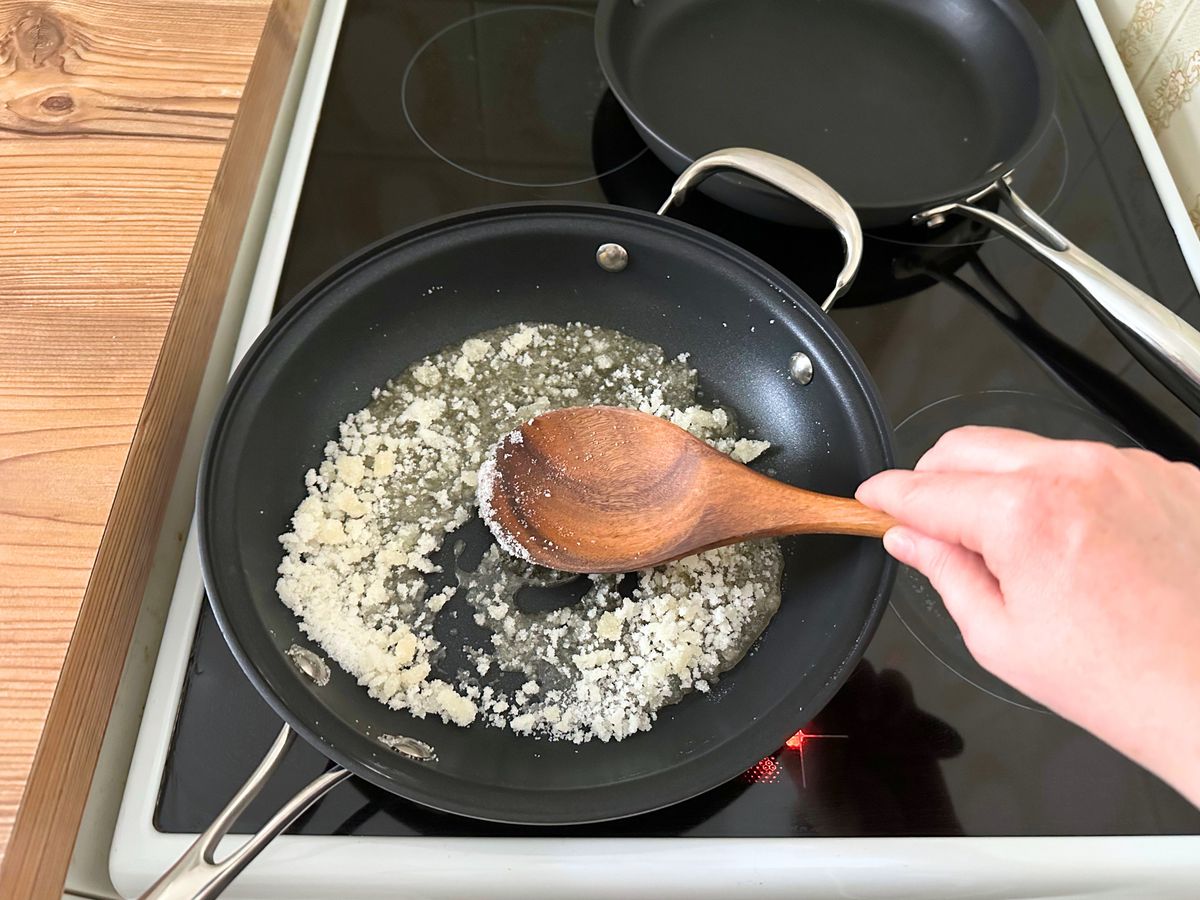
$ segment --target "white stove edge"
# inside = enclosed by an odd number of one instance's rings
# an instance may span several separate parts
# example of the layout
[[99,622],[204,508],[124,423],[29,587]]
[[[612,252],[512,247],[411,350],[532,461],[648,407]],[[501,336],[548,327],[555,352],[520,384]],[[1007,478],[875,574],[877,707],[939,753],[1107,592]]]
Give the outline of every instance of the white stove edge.
[[324,1],[313,0],[298,37],[292,64],[275,119],[213,341],[213,345],[190,420],[184,449],[168,501],[150,572],[75,843],[65,882],[67,895],[105,899],[117,897],[110,878],[109,859],[115,827],[151,678],[169,609],[173,586],[177,582],[194,505],[195,479],[203,444],[215,407],[227,384],[237,336],[243,327],[249,289],[259,263],[285,156],[289,150],[295,118]]
[[[456,897],[480,893],[498,897],[558,896],[566,891],[585,897],[721,897],[752,891],[761,896],[890,898],[981,897],[1194,897],[1200,882],[1200,836],[1005,838],[821,838],[817,839],[529,838],[524,839],[331,837],[282,835],[225,892],[229,898],[295,898]],[[145,709],[126,783],[109,859],[111,881],[123,896],[135,896],[165,870],[193,840],[193,836],[160,833],[153,828],[153,813],[203,593],[194,526],[188,533]],[[323,9],[234,355],[235,365],[269,319],[347,0],[327,0]],[[1077,0],[1195,280],[1200,285],[1200,242],[1094,0]],[[236,834],[222,842],[220,859],[245,839]],[[181,477],[191,479],[195,473],[184,465]],[[203,441],[203,429],[193,429],[192,438]]]

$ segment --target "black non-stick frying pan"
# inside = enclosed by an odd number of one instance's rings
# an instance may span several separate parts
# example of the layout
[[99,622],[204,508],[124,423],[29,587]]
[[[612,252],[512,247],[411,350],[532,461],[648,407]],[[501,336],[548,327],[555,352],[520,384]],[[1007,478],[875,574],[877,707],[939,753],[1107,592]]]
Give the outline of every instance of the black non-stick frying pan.
[[[534,204],[484,209],[425,225],[376,243],[322,277],[270,323],[234,374],[215,421],[201,469],[197,512],[205,584],[218,622],[242,669],[288,727],[239,797],[156,889],[165,897],[183,881],[196,896],[220,890],[269,838],[348,772],[414,801],[448,812],[511,823],[568,824],[631,816],[681,801],[729,780],[772,751],[820,710],[852,671],[881,616],[894,570],[878,541],[841,537],[807,537],[786,542],[782,607],[755,647],[708,695],[694,694],[662,711],[653,729],[619,742],[574,744],[524,737],[479,723],[465,729],[386,708],[332,663],[327,674],[275,589],[281,535],[304,494],[303,472],[318,463],[340,420],[369,402],[371,391],[418,359],[480,331],[520,321],[590,322],[664,346],[668,355],[689,352],[707,399],[731,406],[744,429],[774,444],[768,462],[782,480],[843,496],[891,461],[890,434],[868,373],[852,348],[816,304],[778,272],[724,240],[664,216],[607,206]],[[338,764],[285,808],[230,866],[204,860],[286,749],[291,728]],[[739,167],[790,190],[834,219],[845,239],[848,259],[837,289],[853,278],[862,237],[850,208],[822,182],[782,159],[740,149],[699,161],[679,180],[672,199],[716,168]],[[453,657],[454,634],[439,635]]]
[[[950,214],[966,215],[999,230],[1069,281],[1134,356],[1195,412],[1200,413],[1200,331],[1075,246],[1021,201],[1007,181],[1051,122],[1055,95],[1053,70],[1044,36],[1019,0],[599,0],[595,48],[611,88],[654,153],[677,173],[711,149],[729,146],[755,146],[804,164],[846,197],[867,229],[900,224],[938,225]],[[722,175],[705,183],[703,191],[744,212],[785,223],[810,224],[809,211],[779,192],[737,175]],[[1024,228],[976,203],[995,193]]]

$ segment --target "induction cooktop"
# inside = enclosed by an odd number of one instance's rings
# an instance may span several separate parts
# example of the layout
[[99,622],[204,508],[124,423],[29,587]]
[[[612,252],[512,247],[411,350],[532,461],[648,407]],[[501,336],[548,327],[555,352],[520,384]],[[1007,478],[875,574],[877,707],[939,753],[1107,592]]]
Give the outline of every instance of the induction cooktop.
[[[290,830],[305,835],[415,836],[671,836],[716,837],[1149,835],[1200,833],[1200,811],[1139,767],[974,664],[936,594],[916,572],[901,570],[883,623],[857,670],[816,722],[797,721],[794,737],[732,782],[671,809],[607,824],[548,829],[489,824],[437,813],[352,779],[318,801]],[[487,204],[536,200],[588,201],[656,210],[674,179],[638,136],[599,73],[592,44],[593,3],[537,5],[449,0],[350,0],[345,15],[277,293],[277,309],[335,262],[382,236],[432,218]],[[1195,418],[1138,366],[1065,283],[1010,243],[969,222],[952,221],[937,229],[897,228],[866,234],[862,274],[832,315],[871,369],[893,424],[900,465],[911,465],[946,429],[966,423],[1010,425],[1047,434],[1145,446],[1175,458],[1200,460],[1200,428]],[[1057,69],[1058,99],[1054,123],[1014,176],[1016,187],[1058,230],[1193,323],[1200,325],[1200,297],[1097,52],[1073,0],[1029,0],[1028,6],[1049,37]],[[153,821],[160,832],[203,831],[252,770],[281,723],[238,669],[206,605],[200,614]],[[760,222],[696,194],[673,214],[752,250],[816,297],[822,295],[841,259],[836,235]],[[257,830],[281,803],[329,764],[316,750],[299,744],[233,829]]]

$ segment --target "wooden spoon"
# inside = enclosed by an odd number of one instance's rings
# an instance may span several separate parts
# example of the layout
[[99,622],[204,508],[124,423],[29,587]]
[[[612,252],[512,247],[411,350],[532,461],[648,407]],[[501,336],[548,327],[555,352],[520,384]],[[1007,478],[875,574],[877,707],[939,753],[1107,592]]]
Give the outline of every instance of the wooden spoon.
[[636,410],[608,407],[578,407],[543,413],[500,440],[480,471],[479,496],[481,514],[505,550],[541,565],[564,571],[593,573],[633,571],[747,539],[808,533],[828,533],[881,537],[896,521],[851,499],[810,492],[773,480],[726,456],[669,421]]

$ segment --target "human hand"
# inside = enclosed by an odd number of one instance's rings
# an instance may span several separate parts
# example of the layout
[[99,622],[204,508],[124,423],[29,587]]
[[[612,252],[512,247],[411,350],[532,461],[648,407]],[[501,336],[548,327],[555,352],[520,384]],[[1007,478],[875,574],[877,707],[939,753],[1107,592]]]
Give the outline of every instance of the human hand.
[[910,471],[894,470],[878,474],[859,487],[857,499],[898,519],[883,541],[890,554],[929,577],[979,663],[1023,692],[1085,728],[1159,775],[1200,806],[1200,470],[1188,464],[1169,462],[1151,453],[1086,442],[1056,441],[1009,429],[969,427],[948,432]]

